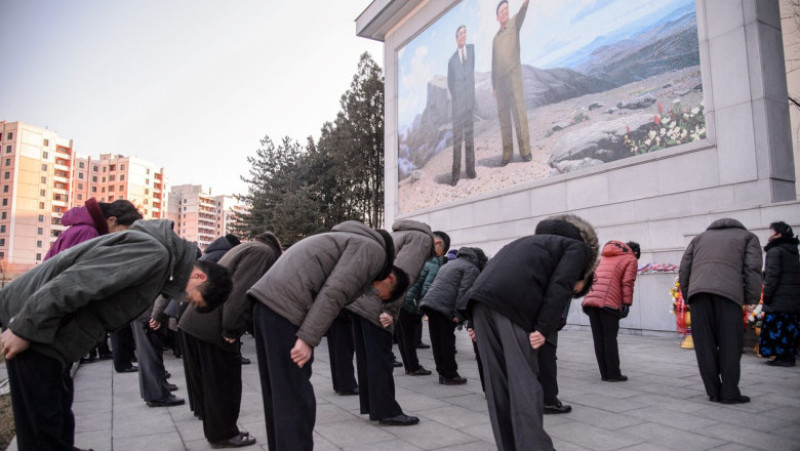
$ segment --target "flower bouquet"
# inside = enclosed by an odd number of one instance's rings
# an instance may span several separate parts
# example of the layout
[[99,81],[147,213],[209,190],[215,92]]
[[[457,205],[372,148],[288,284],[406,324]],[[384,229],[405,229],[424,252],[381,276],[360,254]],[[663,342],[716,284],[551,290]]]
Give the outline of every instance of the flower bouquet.
[[670,290],[670,295],[673,301],[671,313],[675,314],[676,320],[676,332],[685,338],[681,343],[681,348],[686,349],[694,349],[693,340],[691,334],[691,318],[689,306],[683,298],[680,288],[679,279],[676,277],[674,285]]

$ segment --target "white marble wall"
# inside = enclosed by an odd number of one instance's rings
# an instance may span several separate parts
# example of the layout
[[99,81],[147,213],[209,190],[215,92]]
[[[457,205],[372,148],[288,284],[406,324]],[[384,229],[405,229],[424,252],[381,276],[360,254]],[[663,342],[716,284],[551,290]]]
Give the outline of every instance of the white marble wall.
[[[678,263],[687,242],[718,217],[735,217],[766,241],[768,223],[784,219],[800,231],[800,204],[795,201],[795,177],[778,0],[697,0],[697,15],[708,140],[599,166],[580,172],[531,182],[463,201],[440,206],[402,216],[430,223],[431,227],[449,232],[454,246],[480,245],[490,256],[511,240],[532,233],[537,222],[548,215],[568,212],[583,216],[596,226],[601,242],[613,239],[639,241],[643,250],[641,262]],[[394,22],[385,36],[386,127],[386,224],[397,218],[397,78],[396,51],[456,2],[451,0],[412,1],[404,16],[385,19]],[[642,275],[636,285],[636,306],[621,327],[650,330],[673,330],[669,291],[675,275]],[[577,303],[571,307],[570,324],[588,324]]]

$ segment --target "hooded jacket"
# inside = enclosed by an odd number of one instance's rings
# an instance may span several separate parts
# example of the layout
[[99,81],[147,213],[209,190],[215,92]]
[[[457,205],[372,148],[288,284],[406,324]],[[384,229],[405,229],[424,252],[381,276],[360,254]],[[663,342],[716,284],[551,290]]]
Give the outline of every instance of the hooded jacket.
[[549,233],[524,237],[516,240],[503,247],[489,262],[467,294],[466,316],[470,317],[473,304],[479,303],[505,316],[528,333],[537,331],[546,336],[557,330],[562,315],[573,294],[574,284],[591,271],[595,264],[591,248],[580,237],[584,235],[596,240],[595,231],[584,221],[569,222],[562,219],[549,219]]
[[766,255],[765,262],[763,300],[764,304],[764,311],[768,312],[791,313],[800,313],[800,259],[798,251],[798,239],[794,237],[782,237],[771,240],[765,247]]
[[0,320],[17,335],[30,341],[32,350],[57,359],[66,367],[75,361],[105,337],[106,332],[122,327],[149,307],[160,292],[170,297],[184,291],[190,275],[196,255],[196,246],[178,237],[172,230],[173,222],[168,220],[138,220],[126,231],[106,235],[83,243],[62,252],[17,278],[0,292]]
[[691,304],[693,295],[700,293],[709,293],[724,297],[738,304],[757,304],[761,296],[762,280],[761,276],[762,252],[758,238],[746,229],[741,222],[730,218],[723,218],[713,222],[706,230],[695,237],[684,252],[679,269],[679,282],[683,297]]
[[438,312],[448,318],[453,318],[460,315],[456,312],[457,301],[463,297],[472,286],[480,273],[482,267],[486,262],[481,262],[474,248],[463,247],[458,251],[456,259],[443,266],[439,271],[434,281],[420,304],[420,309],[424,312],[431,310]]
[[380,233],[357,221],[347,221],[333,227],[330,232],[308,237],[290,247],[276,262],[265,275],[256,282],[247,293],[252,300],[260,302],[299,328],[296,335],[312,347],[317,346],[325,333],[342,308],[367,290],[373,290],[372,283],[387,263],[387,254],[384,240]]
[[235,246],[239,245],[240,241],[233,235],[227,235],[216,238],[206,249],[203,255],[200,259],[204,261],[209,261],[217,264],[225,254]]
[[[195,338],[215,345],[226,351],[236,353],[239,349],[239,343],[229,343],[222,337],[237,339],[243,334],[252,318],[252,306],[245,293],[269,270],[281,254],[280,248],[256,240],[235,246],[220,259],[219,263],[231,272],[233,284],[233,290],[222,306],[208,313],[199,313],[194,305],[190,305],[180,319],[179,328]],[[273,242],[278,243],[277,238]]]
[[582,307],[610,308],[616,310],[621,309],[623,304],[630,306],[633,301],[634,284],[637,276],[638,262],[632,250],[624,243],[617,241],[609,241],[603,248],[600,262],[595,272],[596,276],[590,292],[586,295],[582,303]]
[[45,261],[62,251],[70,248],[78,244],[109,232],[106,220],[97,202],[94,198],[90,198],[86,202],[84,206],[74,207],[65,212],[61,219],[61,224],[69,227],[60,234],[58,238],[49,249],[44,258]]
[[415,282],[407,292],[403,303],[402,308],[408,312],[415,315],[420,315],[419,307],[419,303],[425,295],[433,282],[439,270],[446,260],[446,256],[434,256],[425,262],[421,271]]
[[[414,283],[426,260],[431,256],[433,249],[433,235],[429,225],[413,220],[397,220],[392,227],[392,237],[395,249],[395,258],[394,265],[406,272],[409,278],[409,285]],[[379,327],[383,328],[379,319],[381,314],[386,312],[396,319],[404,300],[404,295],[393,302],[386,304],[373,294],[364,294],[346,308],[352,312],[368,320]],[[389,332],[393,332],[394,323],[385,329]]]

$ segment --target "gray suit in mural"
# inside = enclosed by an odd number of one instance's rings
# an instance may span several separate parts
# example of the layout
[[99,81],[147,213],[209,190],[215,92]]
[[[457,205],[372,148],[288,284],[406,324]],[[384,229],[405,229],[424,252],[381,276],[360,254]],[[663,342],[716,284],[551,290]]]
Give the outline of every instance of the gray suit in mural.
[[456,37],[458,45],[457,49],[449,60],[448,69],[448,88],[451,96],[453,140],[453,162],[451,183],[454,187],[460,178],[461,168],[461,150],[463,141],[467,178],[476,178],[475,165],[473,124],[475,101],[475,91],[474,68],[475,64],[474,45],[466,45],[466,28],[462,26],[457,29]]

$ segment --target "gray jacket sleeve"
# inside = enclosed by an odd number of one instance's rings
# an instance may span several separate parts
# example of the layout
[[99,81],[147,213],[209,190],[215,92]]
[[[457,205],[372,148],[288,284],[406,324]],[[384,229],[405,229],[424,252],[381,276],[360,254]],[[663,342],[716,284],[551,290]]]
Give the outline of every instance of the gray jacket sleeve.
[[761,269],[763,264],[761,247],[757,236],[751,233],[746,243],[744,258],[744,272],[743,277],[744,281],[745,295],[744,304],[758,304],[761,297],[762,285],[762,276]]

